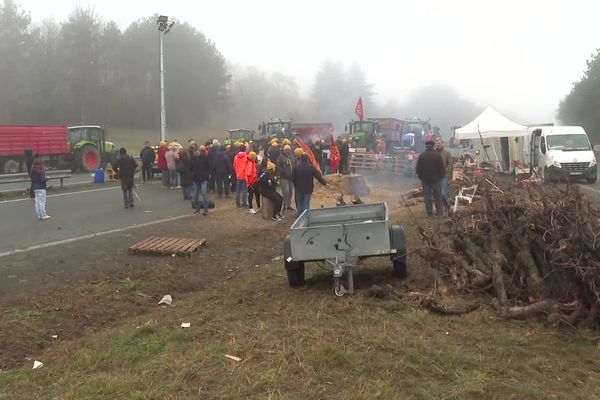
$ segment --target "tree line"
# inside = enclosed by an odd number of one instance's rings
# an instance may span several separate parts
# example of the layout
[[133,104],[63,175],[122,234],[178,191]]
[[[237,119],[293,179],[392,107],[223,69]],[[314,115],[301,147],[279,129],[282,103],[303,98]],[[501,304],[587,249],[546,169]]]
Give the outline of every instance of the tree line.
[[[115,22],[102,20],[92,9],[76,7],[65,21],[59,22],[49,19],[37,24],[32,23],[29,13],[13,0],[4,0],[0,8],[0,91],[0,124],[97,124],[123,128],[156,129],[159,125],[159,35],[156,23],[158,15],[141,18],[122,31]],[[360,95],[368,117],[414,117],[429,118],[446,132],[451,124],[466,123],[477,114],[478,107],[461,98],[453,89],[442,86],[434,86],[415,91],[405,103],[376,104],[373,86],[358,63],[348,65],[327,59],[321,64],[311,88],[305,92],[301,91],[294,77],[276,72],[266,72],[253,67],[231,65],[212,42],[200,31],[186,22],[178,21],[173,30],[165,36],[167,121],[170,129],[185,129],[199,127],[246,127],[255,129],[258,122],[274,117],[286,118],[304,122],[333,122],[339,131],[347,121],[354,117],[354,107]]]

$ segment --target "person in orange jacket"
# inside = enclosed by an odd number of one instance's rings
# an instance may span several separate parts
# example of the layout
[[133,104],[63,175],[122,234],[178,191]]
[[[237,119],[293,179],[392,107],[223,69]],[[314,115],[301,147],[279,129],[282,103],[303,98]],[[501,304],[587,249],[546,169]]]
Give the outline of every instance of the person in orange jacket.
[[247,207],[248,189],[246,178],[246,165],[248,161],[247,153],[244,151],[240,151],[234,158],[234,168],[236,175],[237,182],[236,203],[236,207]]
[[[246,165],[246,181],[248,189],[248,201],[250,209],[250,214],[256,214],[261,207],[260,202],[260,196],[261,196],[258,176],[257,155],[253,150],[248,155],[248,161]],[[257,209],[253,208],[253,197],[257,197],[256,198]]]

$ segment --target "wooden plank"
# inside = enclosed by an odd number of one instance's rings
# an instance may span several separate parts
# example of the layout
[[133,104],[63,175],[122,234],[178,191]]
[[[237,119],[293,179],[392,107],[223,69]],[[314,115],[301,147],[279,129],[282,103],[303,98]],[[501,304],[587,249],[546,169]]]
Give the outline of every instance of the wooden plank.
[[179,239],[179,240],[169,245],[166,250],[169,252],[177,253],[181,253],[186,246],[190,244],[188,239]]
[[161,242],[162,238],[158,237],[154,237],[153,240],[150,241],[144,244],[144,246],[140,247],[143,250],[151,249],[154,245],[155,246]]
[[156,248],[157,251],[164,253],[168,253],[167,249],[168,249],[170,245],[178,241],[178,239],[176,238],[165,238],[165,240],[160,243]]
[[148,238],[131,246],[130,249],[133,249],[142,248],[146,245],[154,240],[156,240],[156,237],[148,237]]

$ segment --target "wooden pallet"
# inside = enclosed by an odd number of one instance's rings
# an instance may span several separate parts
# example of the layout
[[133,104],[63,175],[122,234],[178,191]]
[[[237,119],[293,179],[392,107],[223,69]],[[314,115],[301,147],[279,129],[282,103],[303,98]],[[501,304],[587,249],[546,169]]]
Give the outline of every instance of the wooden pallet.
[[163,237],[154,237],[148,237],[148,238],[129,247],[129,253],[134,254],[148,253],[155,254],[169,254],[186,255],[191,256],[193,252],[197,251],[206,241],[206,239],[194,240],[196,239],[186,239]]

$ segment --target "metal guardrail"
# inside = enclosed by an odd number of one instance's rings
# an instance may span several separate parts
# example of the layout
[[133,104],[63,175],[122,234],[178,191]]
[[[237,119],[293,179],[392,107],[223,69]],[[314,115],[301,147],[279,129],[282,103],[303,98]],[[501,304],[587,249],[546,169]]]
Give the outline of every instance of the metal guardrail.
[[371,153],[354,153],[351,155],[350,166],[351,170],[356,171],[372,171],[373,173],[382,172],[397,174],[403,174],[406,169],[406,161],[399,158],[385,157]]
[[[0,174],[0,184],[21,183],[30,181],[30,178],[27,173],[15,173],[13,174]],[[71,178],[72,176],[72,170],[46,170],[46,176],[48,180],[52,180],[59,179],[62,188],[64,185],[64,179]]]

